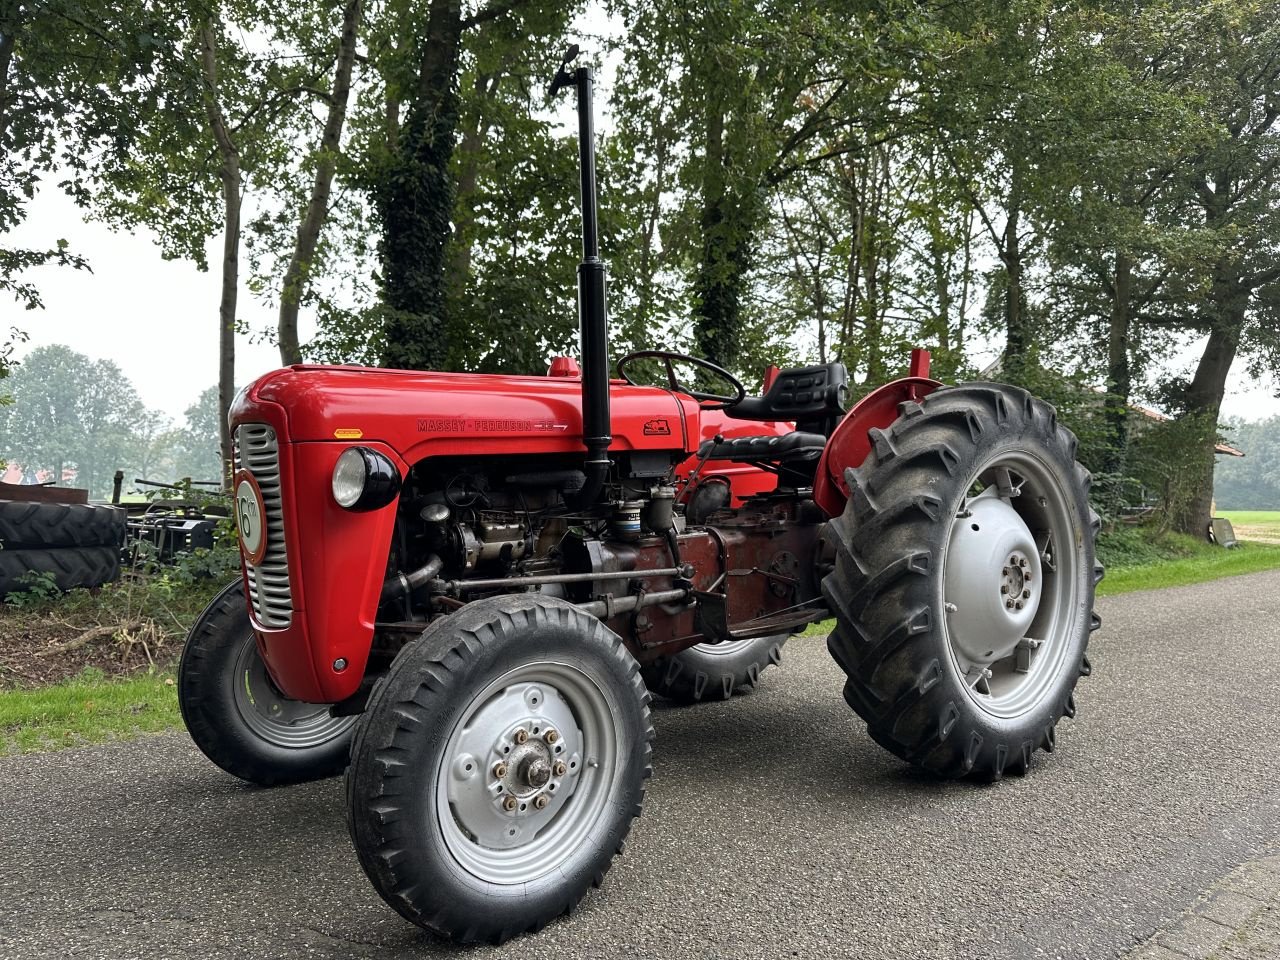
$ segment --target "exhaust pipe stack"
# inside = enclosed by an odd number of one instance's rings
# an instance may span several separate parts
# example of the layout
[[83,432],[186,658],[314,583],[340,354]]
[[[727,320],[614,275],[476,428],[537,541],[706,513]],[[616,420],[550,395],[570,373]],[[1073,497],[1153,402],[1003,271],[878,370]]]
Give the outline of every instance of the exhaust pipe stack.
[[586,483],[576,498],[575,509],[588,509],[596,504],[606,481],[611,463],[607,452],[612,441],[611,428],[607,342],[606,271],[604,262],[599,258],[593,111],[593,71],[588,67],[568,68],[580,50],[575,43],[566,53],[549,90],[549,99],[567,86],[574,86],[576,93],[579,133],[583,257],[578,268],[578,286],[582,383],[583,442],[587,452],[584,465]]

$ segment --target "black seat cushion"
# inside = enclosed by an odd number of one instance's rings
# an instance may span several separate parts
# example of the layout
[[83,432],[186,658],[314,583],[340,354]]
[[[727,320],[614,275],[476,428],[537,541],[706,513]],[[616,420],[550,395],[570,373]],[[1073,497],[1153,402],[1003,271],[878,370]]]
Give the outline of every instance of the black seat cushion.
[[705,441],[699,446],[698,455],[701,459],[721,460],[737,462],[771,462],[782,463],[817,459],[825,447],[826,439],[823,435],[799,431],[781,435],[750,436],[721,439],[718,443],[713,439]]
[[748,397],[728,409],[734,418],[761,421],[777,420],[797,422],[801,429],[821,428],[827,420],[833,422],[841,417],[847,392],[848,375],[845,367],[838,363],[826,364],[780,371],[763,397]]

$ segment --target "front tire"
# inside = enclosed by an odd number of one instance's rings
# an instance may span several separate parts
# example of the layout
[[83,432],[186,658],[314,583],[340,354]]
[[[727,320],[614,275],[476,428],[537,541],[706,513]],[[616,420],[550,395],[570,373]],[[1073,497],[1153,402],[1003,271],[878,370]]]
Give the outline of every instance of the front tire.
[[1019,388],[998,384],[970,384],[937,390],[920,401],[900,404],[900,417],[886,430],[871,429],[872,451],[863,466],[845,472],[852,493],[842,516],[830,522],[837,548],[835,568],[822,585],[838,623],[827,646],[848,677],[845,699],[867,723],[871,737],[897,755],[942,777],[974,776],[995,779],[1007,772],[1026,773],[1036,749],[1053,750],[1058,719],[1075,715],[1074,687],[1091,670],[1085,652],[1089,636],[1101,623],[1092,610],[1095,586],[1102,576],[1093,545],[1101,524],[1087,502],[1089,475],[1075,460],[1076,439],[1058,423],[1053,408]]
[[178,696],[182,718],[198,748],[219,767],[236,777],[261,786],[297,783],[335,775],[344,769],[357,717],[331,717],[328,705],[305,703],[285,697],[275,688],[258,653],[241,582],[239,578],[220,592],[202,613],[189,632],[178,670]]
[[762,670],[781,663],[783,646],[789,634],[717,643],[702,643],[670,656],[660,657],[641,668],[645,683],[652,692],[681,704],[728,700],[737,692],[756,687]]
[[362,867],[385,901],[409,921],[455,941],[499,943],[571,911],[592,885],[599,885],[641,808],[653,734],[645,692],[636,663],[615,633],[565,601],[528,594],[479,600],[435,623],[401,653],[375,691],[359,726],[347,776],[348,826]]

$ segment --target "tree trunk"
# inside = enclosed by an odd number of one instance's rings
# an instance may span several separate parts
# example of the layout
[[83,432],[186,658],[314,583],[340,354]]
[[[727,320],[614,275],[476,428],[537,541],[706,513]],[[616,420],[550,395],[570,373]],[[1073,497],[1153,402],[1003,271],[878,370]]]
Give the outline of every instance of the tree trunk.
[[1023,259],[1019,234],[1021,223],[1021,165],[1015,162],[1012,168],[1006,223],[1001,259],[1006,271],[1007,283],[1005,302],[1006,347],[1003,362],[1004,374],[1015,382],[1020,382],[1032,344],[1024,309],[1025,301],[1023,290]]
[[1108,366],[1108,380],[1104,406],[1107,434],[1107,450],[1104,468],[1109,473],[1123,473],[1127,455],[1128,435],[1128,405],[1131,388],[1130,341],[1132,286],[1132,262],[1128,252],[1116,251],[1112,308],[1109,327]]
[[221,294],[219,309],[219,432],[222,462],[222,481],[226,490],[230,492],[233,457],[233,446],[227,416],[235,391],[235,332],[237,307],[241,196],[240,189],[240,158],[219,103],[217,61],[217,35],[211,20],[202,25],[202,68],[205,108],[220,159],[219,174],[222,184],[224,211],[224,225]]
[[399,150],[378,198],[383,222],[382,263],[387,323],[383,365],[406,368],[429,369],[443,367],[449,353],[444,270],[453,209],[454,187],[449,169],[458,119],[457,93],[455,88],[462,29],[461,0],[430,0],[426,36],[421,47],[418,84],[399,136]]
[[1231,267],[1225,262],[1217,267],[1213,295],[1217,314],[1211,327],[1209,337],[1187,394],[1187,416],[1199,419],[1204,425],[1204,434],[1191,470],[1195,490],[1175,521],[1181,531],[1197,537],[1205,536],[1212,509],[1217,424],[1227,378],[1238,348],[1244,324],[1250,291],[1242,287],[1232,275]]
[[279,348],[282,365],[300,363],[302,359],[298,334],[299,305],[305,291],[311,266],[328,212],[329,200],[346,116],[362,10],[362,0],[347,0],[344,11],[335,68],[326,121],[318,148],[313,156],[316,168],[311,194],[301,223],[298,228],[294,252],[286,270],[281,292],[278,329]]
[[736,299],[737,290],[731,279],[733,241],[731,228],[724,153],[724,109],[718,98],[708,96],[705,129],[701,227],[702,255],[695,283],[698,313],[695,323],[696,347],[703,358],[722,366],[730,365],[736,352],[735,328],[738,306]]

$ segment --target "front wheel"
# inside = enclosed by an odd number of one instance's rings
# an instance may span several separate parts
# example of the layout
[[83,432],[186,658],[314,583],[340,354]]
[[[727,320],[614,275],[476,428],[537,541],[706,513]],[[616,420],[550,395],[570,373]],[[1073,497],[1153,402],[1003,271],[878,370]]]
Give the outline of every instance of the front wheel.
[[636,663],[617,635],[564,600],[516,594],[477,601],[429,626],[420,638],[403,650],[374,692],[358,729],[347,776],[348,826],[362,867],[383,899],[408,920],[452,940],[499,943],[569,912],[592,885],[599,885],[641,808],[653,737],[645,691]]
[[871,430],[872,452],[861,467],[845,472],[852,492],[843,515],[830,523],[837,547],[835,567],[822,586],[839,625],[828,640],[830,652],[848,676],[844,695],[878,743],[905,759],[946,778],[970,774],[990,778],[1027,771],[1036,748],[1053,750],[1058,719],[1075,715],[1074,687],[1090,669],[1084,648],[1100,622],[1092,609],[1095,586],[1102,576],[1093,545],[1101,524],[1086,500],[1090,476],[1075,460],[1075,438],[1057,422],[1053,408],[1020,389],[1001,384],[970,384],[937,390],[920,401],[901,404],[899,418],[886,430]]
[[261,786],[295,783],[336,775],[345,766],[356,717],[332,717],[328,705],[306,703],[285,697],[271,680],[257,650],[240,579],[224,588],[201,614],[189,632],[178,671],[178,697],[182,717],[197,747],[213,762],[231,775]]

